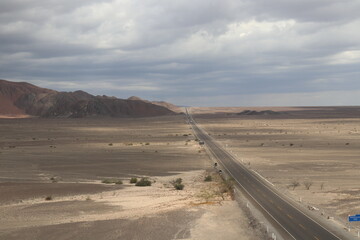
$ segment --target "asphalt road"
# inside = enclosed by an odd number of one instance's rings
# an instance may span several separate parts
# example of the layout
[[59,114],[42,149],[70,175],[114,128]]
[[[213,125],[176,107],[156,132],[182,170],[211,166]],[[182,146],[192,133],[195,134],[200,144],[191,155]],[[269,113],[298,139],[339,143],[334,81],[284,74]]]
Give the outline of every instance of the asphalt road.
[[218,144],[204,131],[197,126],[196,123],[190,114],[186,110],[189,122],[198,138],[205,143],[209,150],[235,180],[246,193],[252,197],[255,202],[282,228],[287,236],[282,236],[286,239],[309,240],[337,240],[341,239],[313,220],[300,210],[290,203],[282,196],[271,188],[271,186],[264,180],[251,171],[246,168],[241,164],[230,154]]

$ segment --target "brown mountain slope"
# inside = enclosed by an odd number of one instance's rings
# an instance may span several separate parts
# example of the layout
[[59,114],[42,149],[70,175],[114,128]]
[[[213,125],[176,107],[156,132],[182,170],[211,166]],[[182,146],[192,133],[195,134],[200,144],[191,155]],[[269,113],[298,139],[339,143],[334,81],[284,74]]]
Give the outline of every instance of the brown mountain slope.
[[175,113],[164,107],[153,104],[146,101],[130,100],[118,99],[113,97],[101,96],[94,96],[83,91],[69,92],[59,92],[47,89],[37,87],[27,83],[19,83],[0,80],[0,116],[18,116],[26,114],[31,116],[48,117],[83,117],[100,116],[123,117],[142,117],[151,116],[170,115]]
[[30,94],[40,95],[44,95],[44,96],[48,94],[55,93],[55,91],[47,89],[41,88],[25,82],[12,82],[0,79],[0,115],[6,115],[10,116],[25,115],[26,113],[25,109],[18,107],[16,103],[22,96]]
[[154,104],[160,106],[164,107],[174,112],[179,113],[183,112],[180,107],[177,106],[173,104],[163,101],[152,101],[144,100],[139,97],[135,96],[132,96],[128,98],[128,100],[141,101],[142,101]]

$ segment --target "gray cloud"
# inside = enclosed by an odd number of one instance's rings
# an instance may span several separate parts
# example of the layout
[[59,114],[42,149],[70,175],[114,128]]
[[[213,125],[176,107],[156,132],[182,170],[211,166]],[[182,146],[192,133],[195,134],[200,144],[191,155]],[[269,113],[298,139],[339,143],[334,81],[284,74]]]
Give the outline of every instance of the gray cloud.
[[[196,105],[232,105],[236,102],[240,105],[288,105],[305,105],[311,103],[316,106],[316,99],[321,99],[321,105],[360,104],[360,98],[353,93],[360,89],[360,33],[357,29],[360,24],[360,1],[307,0],[297,1],[274,0],[270,2],[265,0],[219,0],[178,1],[156,0],[145,1],[135,0],[82,0],[78,1],[32,0],[26,1],[6,0],[0,2],[0,78],[27,81],[60,90],[72,90],[83,89],[94,94],[105,94],[123,97],[137,95],[147,98],[169,100],[179,104]],[[328,96],[337,91],[339,95],[335,98]],[[285,101],[288,96],[292,101]],[[252,102],[247,101],[256,97]]]

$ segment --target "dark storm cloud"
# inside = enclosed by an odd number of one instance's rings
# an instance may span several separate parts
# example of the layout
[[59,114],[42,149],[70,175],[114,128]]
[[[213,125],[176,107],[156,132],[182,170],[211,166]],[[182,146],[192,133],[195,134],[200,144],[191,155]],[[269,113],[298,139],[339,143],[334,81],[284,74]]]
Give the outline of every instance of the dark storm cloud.
[[[0,78],[26,81],[61,90],[72,90],[83,89],[95,94],[107,94],[122,97],[137,95],[154,99],[165,99],[180,104],[227,105],[236,102],[240,104],[277,104],[287,98],[294,99],[285,103],[303,105],[319,100],[319,104],[360,104],[360,83],[359,79],[360,59],[360,34],[358,30],[359,22],[360,1],[306,0],[299,1],[233,0],[216,1],[212,0],[183,1],[153,0],[146,1],[134,0],[93,0],[69,1],[42,0],[14,1],[6,0],[0,2]],[[340,98],[331,97],[338,90]]]

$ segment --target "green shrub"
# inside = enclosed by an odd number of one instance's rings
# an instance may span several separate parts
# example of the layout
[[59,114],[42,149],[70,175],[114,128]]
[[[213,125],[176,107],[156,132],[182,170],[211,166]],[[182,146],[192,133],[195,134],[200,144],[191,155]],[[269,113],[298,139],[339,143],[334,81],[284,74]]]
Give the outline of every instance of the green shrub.
[[184,186],[183,184],[177,183],[175,185],[174,183],[174,188],[177,190],[183,190]]
[[122,180],[116,179],[105,179],[101,181],[103,182],[101,183],[108,184],[123,184]]
[[178,178],[172,181],[171,182],[172,185],[179,184],[183,183],[182,182],[182,178]]
[[151,186],[151,184],[152,184],[150,180],[147,179],[149,178],[141,178],[140,181],[139,181],[134,185],[137,186]]
[[132,177],[130,180],[130,183],[137,183],[138,179],[136,177]]
[[109,179],[106,179],[102,180],[102,183],[106,184],[110,184],[114,182],[113,181]]
[[212,176],[211,175],[207,175],[204,180],[204,181],[208,182],[212,181]]
[[171,183],[174,187],[176,190],[183,190],[184,186],[182,183],[182,178],[178,178],[172,181],[171,182]]

